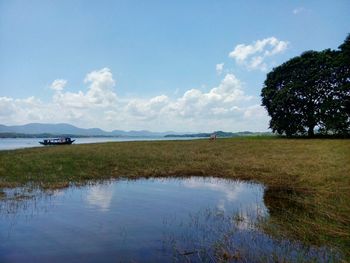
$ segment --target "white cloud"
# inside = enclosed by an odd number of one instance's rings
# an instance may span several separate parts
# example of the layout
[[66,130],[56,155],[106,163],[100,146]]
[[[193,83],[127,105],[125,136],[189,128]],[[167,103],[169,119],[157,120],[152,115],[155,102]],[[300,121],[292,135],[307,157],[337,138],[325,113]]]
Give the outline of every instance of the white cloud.
[[216,71],[218,75],[221,75],[223,71],[224,65],[224,63],[219,63],[221,64],[216,64]]
[[292,13],[295,15],[297,15],[306,10],[304,9],[306,8],[300,7],[293,9]]
[[164,107],[168,104],[169,100],[169,98],[168,97],[164,95],[160,95],[152,98],[148,100],[134,99],[129,101],[126,106],[126,110],[129,114],[139,118],[147,120],[148,119],[152,119],[159,115],[162,111]]
[[86,77],[84,81],[86,83],[90,83],[89,89],[86,95],[89,98],[90,102],[94,103],[99,105],[106,106],[110,105],[116,102],[117,97],[112,88],[115,86],[115,81],[113,78],[111,71],[107,68],[103,68],[103,69],[89,73]]
[[201,118],[210,118],[223,117],[239,109],[235,105],[239,105],[252,99],[252,97],[244,94],[241,81],[240,82],[234,74],[227,74],[218,86],[211,89],[207,92],[204,92],[198,89],[192,89],[188,90],[181,96],[175,99],[171,99],[164,95],[154,97],[147,100],[135,99],[130,100],[126,105],[125,110],[127,114],[139,119],[147,120],[157,118],[166,118],[166,116],[170,116],[173,118],[192,118],[196,117]]
[[117,96],[113,89],[115,84],[111,71],[107,68],[91,72],[85,77],[85,83],[89,84],[86,91],[71,92],[66,90],[67,81],[63,79],[58,79],[54,80],[50,87],[54,92],[51,101],[46,103],[39,100],[34,97],[30,97],[25,99],[16,99],[5,97],[0,97],[0,122],[10,124],[21,124],[31,122],[51,122],[49,123],[66,122],[72,123],[84,127],[104,125],[101,119],[104,119],[104,109],[112,109],[117,107]]
[[252,57],[251,62],[250,60],[250,64],[248,64],[248,67],[251,69],[258,69],[258,68],[263,71],[266,71],[268,66],[267,65],[264,61],[262,56],[255,56],[257,57]]
[[243,115],[245,119],[260,118],[265,118],[263,117],[267,116],[267,112],[266,112],[265,108],[259,105],[254,105],[247,107],[244,112],[244,115]]
[[11,116],[12,114],[16,112],[16,107],[14,101],[14,99],[6,97],[0,97],[0,118],[6,118],[7,116]]
[[235,60],[239,64],[241,64],[252,70],[257,69],[264,71],[266,71],[269,65],[265,61],[267,58],[283,52],[287,49],[288,45],[288,41],[281,41],[274,37],[270,37],[260,40],[258,40],[249,45],[244,44],[240,44],[235,47],[234,50],[229,53],[229,57]]
[[53,90],[58,91],[62,91],[66,85],[67,83],[67,81],[62,79],[58,79],[54,80],[50,87]]
[[5,123],[14,123],[18,122],[21,123],[28,122],[28,120],[35,121],[39,121],[43,119],[43,116],[48,115],[48,111],[50,111],[46,107],[40,100],[32,96],[25,99],[17,99],[5,97],[0,97],[0,122]]
[[231,102],[241,100],[246,100],[250,98],[243,94],[242,84],[240,80],[237,79],[235,75],[231,74],[227,74],[221,82],[219,86],[212,89],[211,88],[210,92],[204,95],[208,97],[208,99],[215,100],[219,100],[224,103],[229,102]]
[[231,111],[235,108],[236,105],[240,105],[243,102],[249,101],[251,97],[244,94],[241,81],[237,79],[235,75],[231,74],[227,74],[218,86],[213,88],[207,92],[203,92],[197,89],[192,89],[185,92],[183,96],[169,104],[168,110],[169,112],[185,118],[199,116],[206,118],[218,117]]
[[56,91],[53,98],[55,103],[56,103],[63,107],[74,108],[78,108],[105,107],[111,106],[117,102],[117,96],[113,89],[115,82],[112,75],[111,71],[107,68],[103,68],[103,69],[89,73],[86,77],[84,81],[85,83],[90,84],[86,93],[82,91],[78,91],[77,93],[67,92],[63,92],[63,87],[68,83],[64,80],[56,80],[52,83],[51,87]]
[[128,130],[133,129],[145,129],[162,131],[166,130],[183,131],[202,131],[225,130],[229,131],[248,130],[266,130],[268,125],[267,114],[259,104],[259,99],[246,94],[243,83],[233,74],[226,74],[218,85],[209,89],[204,86],[198,89],[190,89],[176,96],[170,97],[164,94],[148,98],[135,98],[129,99],[119,98],[114,90],[116,83],[111,72],[107,67],[87,74],[84,82],[88,86],[81,90],[76,92],[69,91],[69,86],[66,87],[67,81],[62,79],[56,80],[51,85],[53,92],[52,100],[48,102],[43,102],[33,97],[22,99],[17,99],[6,97],[0,97],[0,123],[9,124],[20,124],[32,122],[46,122],[50,123],[67,122],[82,127],[99,127],[107,130],[118,129]]

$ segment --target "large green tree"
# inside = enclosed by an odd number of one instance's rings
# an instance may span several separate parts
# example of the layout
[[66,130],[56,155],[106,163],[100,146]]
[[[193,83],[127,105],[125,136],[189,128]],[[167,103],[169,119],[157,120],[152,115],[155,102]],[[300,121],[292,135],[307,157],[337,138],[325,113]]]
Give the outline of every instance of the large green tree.
[[299,56],[293,58],[272,70],[267,76],[261,93],[262,99],[262,105],[266,107],[268,113],[271,117],[270,128],[275,132],[289,136],[307,133],[310,137],[314,136],[314,131],[316,127],[320,132],[345,135],[349,133],[350,117],[349,106],[350,90],[349,86],[350,80],[350,69],[349,64],[350,58],[349,35],[338,51],[328,49],[320,52],[312,51],[305,52]]

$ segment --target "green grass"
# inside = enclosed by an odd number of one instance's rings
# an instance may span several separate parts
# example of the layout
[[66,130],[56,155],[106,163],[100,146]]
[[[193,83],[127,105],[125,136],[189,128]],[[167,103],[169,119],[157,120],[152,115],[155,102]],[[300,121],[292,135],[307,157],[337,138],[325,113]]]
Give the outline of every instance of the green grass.
[[267,188],[263,199],[271,214],[266,225],[266,230],[279,236],[298,239],[306,243],[321,245],[325,244],[340,248],[349,258],[350,238],[350,140],[324,139],[287,139],[263,137],[248,137],[246,138],[222,139],[215,141],[201,140],[183,141],[114,142],[110,143],[24,149],[0,152],[0,187],[12,187],[30,184],[44,188],[65,187],[72,184],[83,184],[90,180],[97,180],[121,177],[130,178],[168,176],[213,176],[247,180],[263,183]]

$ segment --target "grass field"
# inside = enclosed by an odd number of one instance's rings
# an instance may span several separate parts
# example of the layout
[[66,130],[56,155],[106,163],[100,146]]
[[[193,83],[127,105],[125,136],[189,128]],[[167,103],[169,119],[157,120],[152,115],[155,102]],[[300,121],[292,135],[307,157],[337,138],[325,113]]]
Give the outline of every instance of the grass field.
[[270,137],[252,137],[248,138],[221,139],[214,141],[201,140],[183,141],[114,142],[110,143],[25,149],[0,152],[0,187],[12,187],[30,184],[35,187],[50,188],[64,187],[74,184],[83,184],[90,180],[97,180],[121,177],[133,178],[167,176],[213,176],[247,180],[263,183],[266,187],[264,201],[270,212],[270,216],[264,227],[273,234],[282,237],[294,238],[309,244],[322,245],[324,244],[339,248],[350,258],[350,140],[315,139],[311,140],[301,139],[286,139]]

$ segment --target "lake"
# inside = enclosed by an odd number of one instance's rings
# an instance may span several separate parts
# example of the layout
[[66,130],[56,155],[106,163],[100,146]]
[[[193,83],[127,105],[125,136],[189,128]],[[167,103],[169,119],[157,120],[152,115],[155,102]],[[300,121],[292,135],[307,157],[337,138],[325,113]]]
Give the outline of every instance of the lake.
[[[94,143],[113,142],[136,141],[144,141],[165,140],[185,140],[202,139],[204,138],[190,137],[151,137],[95,137],[81,138],[77,138],[71,137],[76,140],[73,144],[83,144]],[[8,150],[25,148],[38,147],[46,147],[38,143],[43,140],[47,138],[0,138],[0,150]]]
[[175,261],[212,262],[229,256],[240,261],[257,262],[266,257],[268,263],[273,256],[279,262],[286,260],[292,262],[298,259],[324,261],[332,259],[333,255],[325,248],[306,248],[297,242],[286,240],[276,240],[259,230],[258,223],[262,220],[268,219],[269,214],[263,200],[265,188],[261,185],[241,182],[225,179],[189,177],[180,179],[163,178],[159,179],[116,180],[44,192],[36,189],[25,188],[4,189],[0,193],[0,262],[171,262]]

